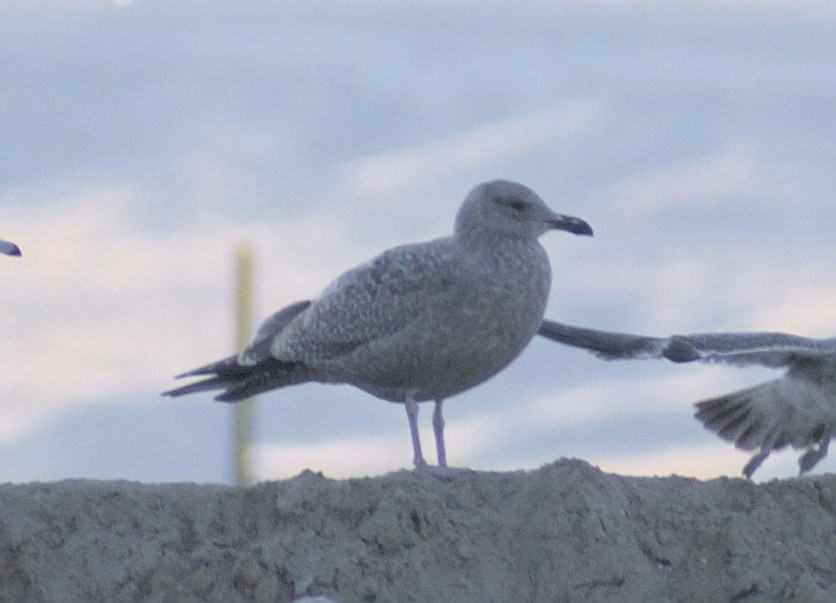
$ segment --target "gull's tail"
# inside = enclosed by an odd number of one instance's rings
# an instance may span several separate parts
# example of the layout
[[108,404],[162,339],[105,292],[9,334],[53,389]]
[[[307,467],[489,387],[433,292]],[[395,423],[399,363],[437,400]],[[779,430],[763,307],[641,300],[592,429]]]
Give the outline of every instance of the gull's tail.
[[208,376],[208,378],[162,393],[174,397],[198,392],[222,389],[222,393],[214,398],[219,401],[236,402],[271,389],[314,380],[311,372],[303,363],[277,360],[272,354],[270,348],[274,337],[279,333],[298,315],[311,305],[311,300],[304,300],[290,305],[275,313],[262,323],[252,340],[240,356],[231,356],[182,374],[175,377]]
[[283,362],[275,359],[268,359],[253,365],[244,365],[240,363],[237,356],[232,356],[179,375],[175,378],[195,376],[208,376],[208,378],[163,393],[163,395],[174,397],[200,392],[220,389],[225,391],[216,396],[215,400],[227,402],[237,402],[268,390],[306,382],[311,380],[310,372],[300,363]]
[[[720,437],[735,444],[736,448],[749,451],[759,448],[758,452],[751,457],[742,470],[748,480],[773,450],[782,449],[792,442],[792,433],[785,413],[775,406],[782,381],[779,379],[729,394],[709,399],[695,404],[697,411],[694,416],[708,429],[714,432]],[[771,408],[777,412],[771,413]]]
[[817,404],[827,404],[816,385],[789,376],[735,392],[696,403],[695,417],[707,428],[742,450],[759,449],[742,470],[748,479],[773,450],[779,450],[788,446],[797,449],[807,448],[799,460],[800,473],[808,472],[827,454],[829,442],[834,433],[834,421],[818,410]]
[[734,443],[737,448],[744,450],[753,450],[764,445],[771,439],[771,448],[780,449],[790,443],[787,434],[771,436],[780,423],[780,416],[771,417],[763,411],[764,402],[769,401],[774,397],[774,391],[781,380],[775,380],[736,392],[695,403],[697,410],[695,416],[705,427],[724,439]]

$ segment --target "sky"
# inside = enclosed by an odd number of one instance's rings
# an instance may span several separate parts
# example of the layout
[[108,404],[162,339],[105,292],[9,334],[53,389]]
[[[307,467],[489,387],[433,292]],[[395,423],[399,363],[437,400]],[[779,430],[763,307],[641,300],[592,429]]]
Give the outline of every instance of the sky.
[[[712,331],[779,330],[818,338],[835,335],[836,181],[836,10],[830,2],[593,0],[519,2],[512,14],[499,2],[294,2],[148,1],[0,2],[0,237],[19,244],[24,257],[0,260],[0,483],[82,478],[164,481],[230,482],[230,408],[205,394],[171,400],[159,394],[177,384],[172,376],[234,352],[233,286],[235,249],[250,245],[256,257],[255,314],[261,319],[289,303],[317,295],[336,275],[394,245],[448,235],[461,200],[476,183],[501,177],[526,183],[557,211],[585,218],[595,229],[594,239],[550,232],[541,239],[553,265],[553,285],[546,317],[573,325],[654,335]],[[532,469],[562,457],[582,458],[608,471],[629,475],[737,476],[749,456],[705,430],[693,417],[693,402],[781,376],[778,370],[664,364],[659,361],[605,362],[585,353],[536,338],[516,361],[495,378],[444,403],[449,463],[484,470]],[[310,468],[331,477],[374,475],[411,467],[411,449],[404,409],[347,386],[308,384],[261,395],[254,403],[253,471],[257,479],[279,479]],[[798,452],[774,453],[755,474],[760,480],[796,475]],[[429,407],[422,407],[421,429],[428,460],[434,459]],[[836,470],[832,456],[813,473]]]

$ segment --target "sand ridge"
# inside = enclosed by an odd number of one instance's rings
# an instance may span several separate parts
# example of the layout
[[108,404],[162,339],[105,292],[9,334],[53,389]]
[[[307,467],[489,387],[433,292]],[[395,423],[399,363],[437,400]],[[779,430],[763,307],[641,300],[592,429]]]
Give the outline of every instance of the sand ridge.
[[0,485],[0,601],[291,601],[306,596],[322,596],[334,601],[767,601],[782,600],[812,602],[836,600],[836,475],[808,476],[756,484],[741,479],[635,478],[604,473],[581,460],[560,460],[530,472],[464,472],[449,480],[407,470],[373,478],[333,480],[308,470],[289,480],[262,483],[240,490],[222,485],[162,484],[86,480]]

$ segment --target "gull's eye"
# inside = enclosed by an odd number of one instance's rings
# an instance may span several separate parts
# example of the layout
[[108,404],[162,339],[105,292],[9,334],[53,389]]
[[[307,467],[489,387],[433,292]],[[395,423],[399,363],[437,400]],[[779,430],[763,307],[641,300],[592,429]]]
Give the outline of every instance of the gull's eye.
[[509,205],[513,209],[518,212],[521,212],[525,210],[527,205],[524,201],[518,200],[512,200]]

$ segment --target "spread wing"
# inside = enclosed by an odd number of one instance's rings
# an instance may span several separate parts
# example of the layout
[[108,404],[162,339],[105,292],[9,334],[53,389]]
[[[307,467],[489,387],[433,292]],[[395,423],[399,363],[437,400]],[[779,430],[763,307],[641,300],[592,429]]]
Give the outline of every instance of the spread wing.
[[751,333],[719,333],[680,335],[672,335],[664,353],[665,357],[674,362],[687,362],[694,361],[722,363],[736,366],[759,365],[771,368],[788,367],[806,358],[836,356],[836,339],[822,340],[775,332],[753,332]]
[[788,446],[807,449],[799,459],[801,473],[811,470],[827,454],[829,442],[836,428],[836,339],[819,340],[781,333],[727,333],[674,336],[665,352],[666,357],[677,362],[697,361],[722,363],[739,366],[760,365],[772,368],[789,368],[782,378],[743,390],[696,403],[696,417],[709,429],[744,450],[759,449],[742,470],[748,479],[771,452]]
[[584,349],[603,359],[609,360],[620,359],[638,359],[661,358],[669,339],[614,332],[602,331],[577,327],[549,320],[544,320],[537,334],[541,336],[563,344]]

